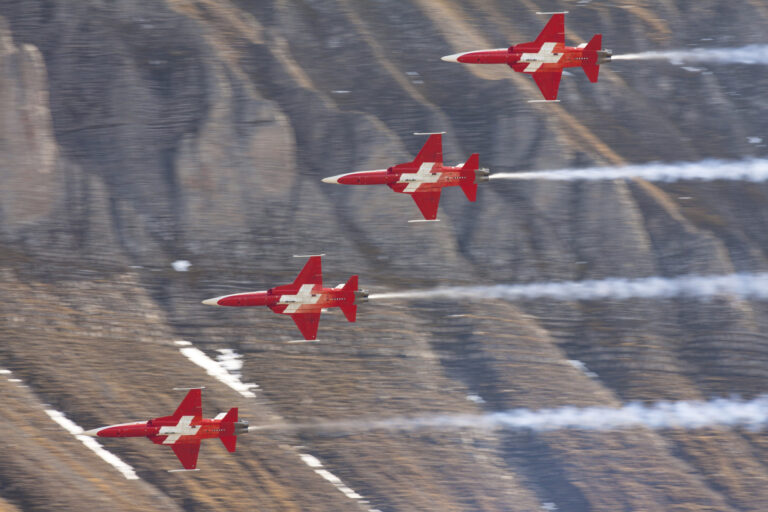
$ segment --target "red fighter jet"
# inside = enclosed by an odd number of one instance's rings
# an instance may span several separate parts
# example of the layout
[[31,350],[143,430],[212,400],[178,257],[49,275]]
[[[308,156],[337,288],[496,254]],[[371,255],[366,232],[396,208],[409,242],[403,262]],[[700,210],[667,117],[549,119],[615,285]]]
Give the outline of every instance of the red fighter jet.
[[483,50],[463,53],[442,57],[443,61],[471,64],[507,64],[515,71],[530,74],[540,89],[546,101],[556,101],[563,68],[581,67],[591,82],[598,82],[599,65],[611,60],[612,50],[601,49],[602,37],[599,33],[587,43],[574,47],[565,46],[564,13],[555,13],[535,41],[515,45],[505,49]]
[[298,276],[292,284],[275,287],[265,291],[240,293],[213,298],[203,301],[203,304],[211,305],[240,307],[255,306],[266,306],[276,313],[288,315],[292,318],[306,340],[316,340],[321,312],[327,308],[339,307],[349,322],[356,322],[357,303],[367,300],[368,292],[358,289],[358,276],[354,275],[345,284],[341,284],[334,288],[323,288],[321,264],[321,255],[311,256]]
[[195,388],[190,390],[173,415],[152,419],[147,421],[114,425],[87,431],[83,434],[95,437],[147,437],[155,443],[170,446],[186,470],[195,470],[201,441],[210,438],[219,438],[229,452],[235,452],[237,436],[248,432],[248,421],[238,419],[238,409],[234,408],[211,419],[202,418],[201,395],[201,388]]
[[442,133],[417,133],[414,135],[431,135],[413,162],[399,164],[384,170],[379,170],[356,172],[329,177],[321,180],[326,183],[348,185],[388,185],[393,191],[411,195],[426,221],[436,221],[437,211],[443,187],[460,186],[469,200],[473,203],[476,199],[477,183],[488,180],[489,170],[479,168],[479,154],[473,154],[463,166],[452,167],[443,165],[442,142]]

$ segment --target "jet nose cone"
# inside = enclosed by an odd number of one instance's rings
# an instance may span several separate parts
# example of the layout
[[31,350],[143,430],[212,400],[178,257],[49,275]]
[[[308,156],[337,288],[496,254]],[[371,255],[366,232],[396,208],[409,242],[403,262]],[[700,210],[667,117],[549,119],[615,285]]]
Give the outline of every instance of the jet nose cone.
[[459,54],[455,54],[441,57],[442,61],[459,63],[459,58],[465,53],[457,53]]
[[202,300],[202,304],[216,306],[220,305],[218,303],[220,297],[217,297],[215,298],[207,299],[203,301]]
[[96,428],[98,429],[87,430],[89,431],[85,431],[81,434],[83,435],[91,437],[98,437],[98,432],[102,429]]
[[322,182],[332,184],[340,184],[339,179],[345,175],[337,175],[335,176],[329,177],[322,179]]

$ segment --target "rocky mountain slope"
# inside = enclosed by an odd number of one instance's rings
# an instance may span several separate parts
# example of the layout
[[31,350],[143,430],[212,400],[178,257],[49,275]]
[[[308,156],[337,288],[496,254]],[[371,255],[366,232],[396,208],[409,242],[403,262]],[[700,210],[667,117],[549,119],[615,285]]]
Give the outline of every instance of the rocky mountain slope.
[[[182,396],[171,388],[203,385],[206,416],[236,405],[253,424],[495,411],[519,407],[586,406],[763,394],[768,386],[768,304],[731,298],[682,300],[472,302],[438,300],[368,304],[351,325],[338,313],[323,317],[319,343],[296,344],[292,322],[269,312],[202,307],[201,299],[291,281],[303,263],[291,254],[322,253],[328,283],[359,273],[364,288],[381,291],[449,284],[530,282],[768,270],[767,185],[742,182],[503,182],[482,184],[477,203],[468,203],[458,189],[445,191],[437,224],[407,224],[417,212],[410,199],[374,187],[348,188],[322,184],[321,177],[408,161],[424,141],[411,132],[445,131],[445,159],[459,162],[475,151],[493,172],[664,161],[766,157],[768,134],[768,78],[763,67],[728,64],[701,65],[693,70],[666,62],[615,62],[603,67],[599,84],[590,84],[579,70],[562,80],[559,104],[528,104],[539,96],[530,78],[499,68],[473,68],[440,62],[440,55],[532,39],[545,21],[534,12],[569,9],[566,39],[577,44],[600,32],[615,54],[658,49],[764,44],[768,9],[761,0],[675,2],[386,0],[120,0],[0,0],[0,333],[0,386],[5,455],[0,462],[0,510],[206,510],[763,511],[768,503],[768,446],[762,433],[739,429],[516,432],[475,430],[353,433],[269,432],[243,436],[234,456],[213,440],[203,445],[198,473],[178,474],[172,453],[145,440],[106,440],[102,444],[134,467],[140,479],[127,480],[50,419],[45,410],[55,409],[85,428],[157,416],[173,409]],[[180,354],[178,340],[186,340],[212,357],[227,348],[243,354],[243,381],[257,383],[256,398],[241,397]],[[350,489],[345,493],[305,461],[309,453]],[[176,259],[192,262],[188,272],[173,271]]]

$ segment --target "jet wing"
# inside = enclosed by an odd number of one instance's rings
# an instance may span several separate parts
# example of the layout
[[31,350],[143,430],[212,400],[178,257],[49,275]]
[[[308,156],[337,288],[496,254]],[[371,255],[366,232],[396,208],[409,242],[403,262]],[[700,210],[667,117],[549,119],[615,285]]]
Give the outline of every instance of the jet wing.
[[152,421],[164,422],[162,421],[171,421],[175,422],[185,416],[191,416],[192,418],[191,423],[198,424],[202,418],[201,393],[201,389],[191,389],[177,408],[173,415],[164,417],[156,418]]
[[425,162],[439,163],[443,163],[442,144],[442,134],[431,134],[428,139],[413,162],[418,165]]
[[192,443],[176,443],[170,446],[185,469],[190,470],[196,469],[196,464],[200,447],[200,440]]
[[547,42],[565,43],[564,17],[565,18],[564,13],[557,13],[552,15],[550,19],[535,41],[534,45],[541,45]]
[[316,340],[320,317],[320,312],[316,313],[297,313],[289,314],[299,329],[306,340]]
[[437,216],[437,212],[441,194],[441,190],[425,192],[416,192],[411,194],[411,196],[420,210],[425,219],[430,220],[435,220]]
[[559,86],[562,74],[562,71],[558,71],[554,72],[536,72],[531,74],[546,100],[556,100],[557,98]]
[[311,256],[294,282],[294,285],[301,286],[301,285],[310,284],[322,286],[321,256]]

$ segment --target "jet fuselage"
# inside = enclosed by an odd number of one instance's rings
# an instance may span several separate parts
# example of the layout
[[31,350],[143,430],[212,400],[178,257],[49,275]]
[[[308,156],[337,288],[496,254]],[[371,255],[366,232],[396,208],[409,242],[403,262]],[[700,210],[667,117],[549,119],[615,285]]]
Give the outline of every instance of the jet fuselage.
[[349,322],[356,322],[357,304],[366,300],[368,292],[358,289],[358,276],[353,276],[345,283],[333,288],[324,288],[322,280],[321,256],[311,256],[297,278],[292,284],[275,287],[265,291],[246,292],[227,295],[204,300],[202,304],[218,306],[243,307],[262,306],[269,307],[273,312],[290,316],[294,321],[306,340],[316,340],[320,315],[324,309],[339,307]]
[[442,57],[444,61],[468,64],[506,64],[516,71],[525,73],[544,72],[554,72],[573,67],[583,67],[585,63],[599,65],[611,60],[611,50],[589,50],[583,47],[572,47],[559,43],[545,43],[540,49],[533,48],[526,44],[518,45],[508,48],[473,51]]
[[611,60],[611,51],[602,48],[602,34],[597,34],[587,43],[575,47],[565,46],[565,22],[564,13],[554,13],[536,40],[519,44],[506,48],[473,51],[455,54],[442,57],[443,61],[470,64],[506,64],[517,72],[530,74],[543,95],[546,101],[556,101],[563,70],[567,68],[582,67],[590,82],[597,82],[600,65]]
[[324,309],[350,304],[355,304],[358,298],[363,298],[359,291],[353,291],[336,288],[327,288],[311,284],[303,284],[297,289],[289,286],[272,288],[266,291],[245,292],[228,295],[206,300],[203,304],[212,305],[239,307],[266,306],[278,313],[284,314],[318,312]]
[[443,164],[442,133],[432,133],[414,160],[410,162],[398,164],[383,170],[361,171],[337,175],[322,179],[323,183],[347,185],[386,185],[396,192],[410,195],[418,207],[424,219],[430,221],[437,220],[437,212],[443,187],[460,186],[470,202],[476,201],[478,183],[489,180],[490,171],[479,168],[479,154],[472,154],[463,165],[449,166]]
[[229,452],[236,451],[237,436],[248,432],[248,421],[238,419],[238,409],[234,408],[211,419],[202,417],[201,388],[195,388],[190,390],[172,415],[155,418],[142,422],[136,422],[112,425],[86,431],[84,435],[102,438],[131,437],[146,437],[154,443],[170,447],[186,470],[194,470],[196,467],[200,444],[203,439],[219,438]]
[[387,185],[396,192],[401,193],[429,192],[438,191],[445,187],[458,186],[480,182],[487,181],[488,171],[479,169],[469,173],[461,166],[446,166],[439,162],[427,162],[416,165],[410,162],[391,167],[385,170],[361,171],[344,174],[323,179],[325,183],[348,185]]
[[239,435],[248,432],[248,422],[243,420],[236,422],[229,422],[225,423],[220,420],[206,418],[195,424],[185,425],[175,421],[161,419],[107,426],[85,432],[86,435],[97,437],[152,437],[179,435],[196,439],[206,439],[217,438],[223,435]]

